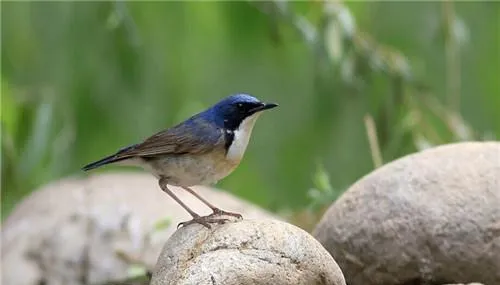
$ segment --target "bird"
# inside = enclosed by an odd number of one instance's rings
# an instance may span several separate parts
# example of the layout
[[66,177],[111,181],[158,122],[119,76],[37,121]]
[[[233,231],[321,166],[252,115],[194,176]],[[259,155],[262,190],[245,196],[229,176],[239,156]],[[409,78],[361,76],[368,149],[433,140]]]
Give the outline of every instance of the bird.
[[[178,227],[196,223],[211,229],[210,224],[224,224],[228,219],[219,217],[223,215],[232,216],[242,220],[242,214],[224,211],[210,203],[190,188],[196,185],[213,185],[233,172],[243,159],[246,150],[256,121],[263,111],[278,107],[277,103],[264,103],[250,94],[242,93],[236,93],[222,99],[207,109],[170,128],[158,132],[140,142],[120,149],[115,153],[83,166],[82,171],[88,171],[109,164],[137,166],[154,175],[158,180],[159,187],[191,215],[192,219],[188,221],[179,223]],[[168,185],[178,186],[185,190],[198,199],[212,210],[212,215],[201,216],[191,209],[172,192]]]

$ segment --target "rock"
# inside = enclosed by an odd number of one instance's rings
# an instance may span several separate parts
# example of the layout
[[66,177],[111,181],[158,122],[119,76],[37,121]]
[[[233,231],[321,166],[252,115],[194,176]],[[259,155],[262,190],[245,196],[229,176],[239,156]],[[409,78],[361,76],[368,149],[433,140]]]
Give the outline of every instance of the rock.
[[[176,229],[177,223],[191,219],[186,212],[158,187],[156,179],[152,175],[128,172],[129,173],[95,175],[84,179],[68,178],[48,185],[34,192],[20,203],[3,223],[1,236],[2,264],[2,284],[16,285],[47,284],[96,284],[111,280],[120,280],[126,278],[132,262],[136,262],[152,269],[165,242]],[[255,218],[274,217],[273,215],[227,193],[204,187],[193,187],[198,193],[224,210],[242,213],[245,218]],[[209,214],[210,210],[188,193],[180,188],[172,187],[173,191],[194,210],[202,214]],[[168,217],[171,221],[170,225],[163,229],[154,230],[156,222]]]
[[480,282],[486,284],[500,284],[500,142],[469,142],[446,145],[430,149],[398,159],[372,172],[351,186],[337,201],[332,204],[312,233],[335,258],[343,272],[347,283],[351,285],[378,284],[390,285],[415,284],[432,284]]
[[441,284],[444,285],[485,285],[481,283],[477,283],[475,282],[473,283],[469,283],[465,284],[463,283],[457,284],[459,283],[455,284]]
[[167,241],[159,258],[152,277],[151,285],[167,285],[171,284],[184,285],[192,284],[199,285],[207,284],[242,285],[250,284],[265,285],[305,284],[310,285],[321,284],[340,285],[345,283],[342,273],[334,260],[326,250],[311,235],[299,228],[290,224],[274,220],[266,219],[262,220],[242,220],[221,225],[214,225],[210,230],[196,224],[181,228]]

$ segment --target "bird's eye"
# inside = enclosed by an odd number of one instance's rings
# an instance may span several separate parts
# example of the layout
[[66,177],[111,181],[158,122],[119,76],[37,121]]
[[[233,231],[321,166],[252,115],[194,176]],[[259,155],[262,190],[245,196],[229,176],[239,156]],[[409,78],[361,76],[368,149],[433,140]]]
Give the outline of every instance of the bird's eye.
[[237,105],[238,108],[242,108],[243,106],[243,104],[239,103]]

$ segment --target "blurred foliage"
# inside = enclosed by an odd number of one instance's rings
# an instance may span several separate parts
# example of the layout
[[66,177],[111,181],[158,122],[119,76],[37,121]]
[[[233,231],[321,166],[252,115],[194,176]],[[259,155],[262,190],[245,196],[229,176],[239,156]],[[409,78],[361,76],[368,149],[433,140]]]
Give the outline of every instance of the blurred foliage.
[[[242,165],[232,175],[220,182],[219,186],[271,210],[298,213],[317,200],[325,203],[339,195],[335,189],[347,189],[349,185],[373,169],[371,141],[376,141],[384,163],[411,152],[434,145],[463,140],[497,139],[500,133],[500,25],[500,4],[493,2],[331,2],[315,1],[293,2],[62,2],[2,2],[1,28],[2,213],[6,215],[23,196],[44,183],[69,175],[82,176],[81,166],[180,121],[232,93],[248,92],[263,100],[276,101],[281,106],[260,118]],[[366,114],[373,118],[376,140],[370,140],[364,122]],[[310,201],[307,188],[321,189]],[[108,167],[97,171],[107,171],[115,167]]]
[[340,195],[343,191],[336,190],[331,186],[330,178],[328,174],[322,165],[318,165],[317,170],[313,178],[313,183],[314,187],[308,190],[308,195],[312,203],[310,204],[310,208],[313,212],[322,207],[326,207]]

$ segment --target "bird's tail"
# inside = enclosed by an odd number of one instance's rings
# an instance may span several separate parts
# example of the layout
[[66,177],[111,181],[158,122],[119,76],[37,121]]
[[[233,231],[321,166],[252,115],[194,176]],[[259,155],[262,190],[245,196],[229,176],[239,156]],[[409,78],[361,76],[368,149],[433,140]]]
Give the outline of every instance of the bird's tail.
[[87,165],[82,168],[83,171],[88,171],[99,167],[105,165],[121,161],[130,158],[130,156],[125,156],[120,154],[122,154],[126,151],[130,149],[135,146],[130,146],[120,150],[116,153],[99,160],[91,163]]

